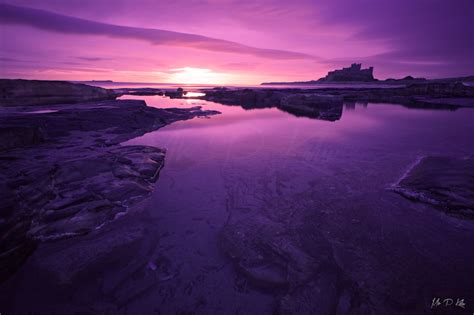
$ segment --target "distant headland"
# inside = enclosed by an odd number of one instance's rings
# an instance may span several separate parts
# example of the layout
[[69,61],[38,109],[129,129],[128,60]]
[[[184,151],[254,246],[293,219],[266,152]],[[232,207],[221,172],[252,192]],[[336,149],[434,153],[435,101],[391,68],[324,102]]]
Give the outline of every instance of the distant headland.
[[329,71],[327,75],[317,80],[289,82],[265,82],[260,85],[303,85],[336,83],[344,83],[348,84],[353,83],[373,83],[396,84],[400,84],[419,83],[433,81],[474,81],[474,77],[472,76],[452,78],[428,80],[424,78],[415,78],[409,75],[400,79],[395,79],[391,78],[384,80],[376,79],[373,74],[374,67],[370,67],[365,69],[362,68],[362,64],[358,63],[353,63],[350,67]]
[[319,79],[318,82],[350,82],[354,81],[359,82],[369,82],[376,81],[373,75],[373,67],[369,67],[368,69],[361,69],[362,64],[353,63],[350,67],[344,68],[337,70],[331,71],[324,77]]

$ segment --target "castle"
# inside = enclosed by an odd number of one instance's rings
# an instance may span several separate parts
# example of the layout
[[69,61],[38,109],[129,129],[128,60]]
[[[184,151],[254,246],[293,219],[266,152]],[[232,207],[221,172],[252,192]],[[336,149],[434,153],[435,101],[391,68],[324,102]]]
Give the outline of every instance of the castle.
[[354,63],[349,67],[338,70],[330,71],[324,78],[320,78],[317,82],[340,82],[355,81],[362,82],[373,81],[377,80],[373,76],[373,67],[369,67],[368,69],[362,69],[360,64]]

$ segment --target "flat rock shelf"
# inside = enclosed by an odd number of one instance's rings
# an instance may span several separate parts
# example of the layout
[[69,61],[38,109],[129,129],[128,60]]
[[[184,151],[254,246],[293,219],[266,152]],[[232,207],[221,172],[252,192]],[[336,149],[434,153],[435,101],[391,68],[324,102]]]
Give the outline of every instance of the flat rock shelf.
[[1,187],[0,224],[1,228],[0,243],[0,278],[4,279],[13,273],[36,246],[38,242],[54,240],[86,234],[122,214],[132,205],[146,197],[153,189],[165,159],[165,149],[148,146],[122,146],[120,143],[179,120],[219,113],[215,111],[203,111],[198,107],[183,109],[159,109],[148,107],[142,100],[104,100],[83,103],[42,106],[12,106],[0,108],[0,151]]

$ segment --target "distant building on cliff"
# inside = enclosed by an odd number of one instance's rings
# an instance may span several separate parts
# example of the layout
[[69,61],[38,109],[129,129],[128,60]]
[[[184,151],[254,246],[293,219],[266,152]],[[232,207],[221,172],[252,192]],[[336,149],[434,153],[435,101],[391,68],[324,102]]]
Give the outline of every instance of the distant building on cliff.
[[349,67],[338,70],[330,71],[324,78],[320,78],[317,82],[343,82],[356,81],[360,82],[377,81],[373,76],[373,67],[369,67],[368,69],[362,69],[360,64],[354,63]]

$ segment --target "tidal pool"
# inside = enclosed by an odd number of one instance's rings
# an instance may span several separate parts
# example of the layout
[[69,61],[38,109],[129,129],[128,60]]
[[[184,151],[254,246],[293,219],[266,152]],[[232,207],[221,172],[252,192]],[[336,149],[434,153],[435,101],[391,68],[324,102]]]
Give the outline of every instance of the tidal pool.
[[[127,143],[167,147],[166,163],[148,207],[158,223],[157,230],[166,233],[157,252],[167,257],[179,270],[177,278],[167,284],[174,293],[161,305],[171,313],[179,306],[187,310],[201,310],[205,312],[240,311],[244,313],[268,313],[277,308],[289,311],[305,311],[301,304],[319,304],[321,314],[337,308],[341,313],[368,309],[386,312],[429,312],[433,298],[464,298],[474,311],[472,287],[474,280],[474,222],[450,217],[431,206],[406,200],[389,189],[422,157],[434,155],[463,157],[474,154],[474,109],[442,110],[416,109],[390,104],[345,104],[341,118],[334,122],[294,116],[274,108],[245,110],[238,106],[227,106],[199,100],[172,100],[157,96],[143,97],[150,106],[185,107],[200,105],[205,109],[220,110],[222,114],[209,118],[178,122]],[[337,275],[321,281],[307,278],[295,285],[306,289],[268,290],[267,282],[284,282],[290,275],[285,271],[265,265],[255,272],[250,268],[242,268],[242,259],[233,264],[226,254],[234,253],[222,243],[222,230],[230,227],[235,230],[257,229],[275,225],[275,229],[259,241],[263,248],[272,246],[272,234],[279,245],[296,246],[294,241],[279,237],[279,226],[286,232],[306,234],[307,229],[301,226],[309,222],[319,238],[301,235],[302,241],[321,243],[328,247],[328,264],[333,266],[311,276],[320,279],[334,267]],[[156,302],[158,290],[153,290],[132,305],[139,309],[146,303]],[[304,259],[304,253],[282,250],[289,265],[292,260]],[[266,255],[265,249],[258,249],[255,255]]]
[[270,314],[274,312],[300,314],[418,314],[428,312],[446,299],[453,299],[452,314],[474,312],[474,222],[449,216],[430,205],[411,201],[397,194],[391,189],[415,163],[425,156],[466,157],[474,154],[474,109],[440,110],[416,109],[390,104],[345,104],[338,120],[331,121],[300,117],[272,108],[246,110],[238,106],[227,106],[195,99],[171,99],[159,96],[124,96],[123,99],[142,99],[154,107],[200,107],[221,111],[220,115],[177,122],[122,144],[157,146],[167,148],[165,164],[152,195],[128,213],[90,235],[41,245],[17,274],[3,288],[4,292],[19,292],[8,300],[6,311],[62,313],[141,314]]

